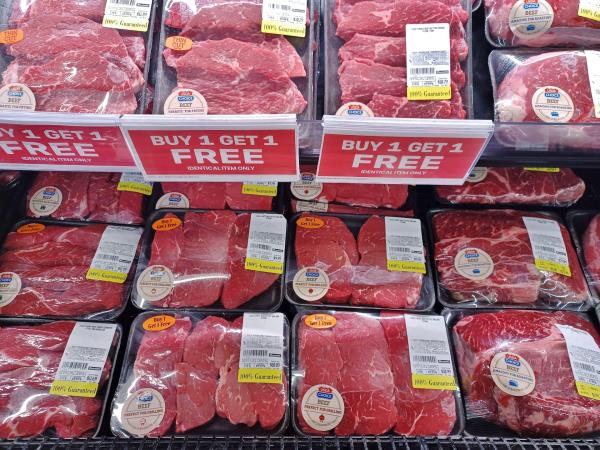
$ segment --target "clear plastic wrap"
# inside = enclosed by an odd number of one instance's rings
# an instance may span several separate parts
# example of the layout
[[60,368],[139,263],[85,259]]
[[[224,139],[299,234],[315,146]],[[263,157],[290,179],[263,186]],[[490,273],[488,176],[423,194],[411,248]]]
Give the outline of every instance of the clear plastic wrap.
[[39,172],[28,192],[26,208],[28,217],[44,217],[62,220],[66,219],[115,223],[124,224],[143,224],[147,199],[152,192],[152,183],[139,184],[140,187],[147,189],[148,195],[137,192],[131,190],[136,188],[122,186],[120,181],[128,176],[120,173],[60,172]]
[[[141,228],[70,222],[56,222],[45,220],[27,220],[18,223],[5,239],[0,256],[0,271],[3,276],[0,288],[2,295],[0,315],[9,316],[64,317],[107,320],[116,318],[125,308],[133,277]],[[94,277],[91,272],[93,268],[104,268],[106,276],[97,270]],[[117,240],[108,238],[117,235]]]
[[156,209],[166,208],[189,209],[224,209],[258,211],[264,211],[281,210],[281,197],[277,183],[273,186],[263,186],[264,191],[271,190],[271,194],[263,194],[256,192],[260,185],[248,183],[254,188],[254,194],[244,193],[244,187],[245,183],[237,182],[224,183],[220,182],[161,182],[162,192],[156,203]]
[[[399,225],[407,230],[402,235],[390,237],[395,246],[408,246],[413,255],[420,252],[424,256],[420,267],[410,264],[403,268],[389,269],[392,259],[388,253],[388,229],[386,218],[378,216],[303,213],[294,215],[290,221],[285,280],[285,294],[288,301],[298,305],[326,306],[334,305],[341,308],[375,308],[388,309],[429,310],[434,307],[435,295],[431,268],[426,253],[425,234],[419,221],[410,218],[411,224]],[[421,234],[422,246],[418,248],[413,226]]]
[[[315,116],[315,71],[314,54],[316,49],[317,29],[313,16],[314,0],[308,0],[305,37],[293,37],[261,32],[262,0],[231,0],[225,1],[207,0],[170,0],[165,3],[160,40],[158,70],[154,107],[154,114],[173,113],[180,108],[180,102],[165,102],[173,95],[192,97],[196,113],[199,107],[209,114],[297,114],[301,120],[313,120]],[[186,39],[184,49],[174,49],[166,40],[180,36]]]
[[[561,311],[499,310],[491,312],[472,312],[444,310],[452,332],[456,358],[461,380],[467,419],[465,432],[472,435],[514,437],[514,435],[551,438],[597,434],[600,429],[600,401],[581,395],[576,385],[574,372],[590,367],[570,351],[564,334],[571,326],[577,335],[587,335],[588,341],[597,349],[600,339],[595,327],[585,314]],[[589,352],[590,364],[595,364],[593,353]],[[567,326],[559,330],[558,326]]]
[[9,186],[21,178],[21,172],[13,170],[4,170],[0,172],[0,188],[4,189],[9,188]]
[[577,248],[578,254],[594,299],[597,304],[600,299],[600,213],[596,210],[574,210],[567,213],[567,219],[569,227]]
[[348,214],[368,214],[399,215],[403,216],[412,214],[414,199],[410,194],[410,188],[406,185],[368,184],[324,183],[315,182],[317,166],[301,165],[300,181],[289,184],[291,209],[293,213],[305,211],[326,212]]
[[589,19],[578,14],[578,10],[583,1],[540,0],[533,2],[521,0],[484,0],[486,19],[486,33],[488,41],[496,47],[516,47],[520,46],[529,47],[591,47],[600,44],[600,24],[597,20]]
[[[36,437],[80,438],[96,435],[100,428],[106,405],[115,366],[114,362],[119,348],[122,332],[119,324],[115,326],[112,343],[103,367],[97,368],[102,370],[96,394],[91,397],[49,394],[49,391],[58,371],[60,362],[76,322],[66,321],[51,322],[36,320],[21,321],[5,319],[0,322],[0,335],[2,362],[0,366],[1,373],[0,386],[2,393],[2,407],[0,411],[0,439],[10,439]],[[92,357],[82,358],[81,363],[87,365],[97,363]]]
[[[409,436],[439,436],[461,434],[463,426],[462,405],[458,389],[453,390],[413,388],[412,358],[409,353],[409,340],[406,323],[407,315],[396,313],[374,313],[322,311],[303,311],[297,314],[292,325],[292,413],[295,432],[305,435],[326,435],[332,433],[339,436],[358,435],[377,435],[393,433]],[[436,348],[436,352],[418,355],[438,360],[447,352],[446,365],[452,368],[453,363],[447,340],[447,332],[441,320],[441,332],[431,337],[429,349]],[[315,395],[331,402],[323,410],[323,416],[319,417],[313,399]],[[425,319],[432,316],[420,315]],[[449,375],[452,384],[453,375]]]
[[[407,0],[385,1],[363,0],[327,0],[323,3],[324,13],[325,70],[325,114],[334,115],[342,105],[360,103],[367,106],[374,116],[385,117],[416,118],[463,119],[470,116],[472,107],[471,62],[470,48],[471,42],[471,25],[470,21],[471,1],[460,0],[411,2]],[[407,85],[406,28],[407,24],[449,24],[450,44],[450,80],[451,100],[407,100]],[[440,64],[437,48],[430,51],[422,50],[420,54]],[[431,86],[438,86],[430,78]]]
[[555,172],[551,172],[515,167],[476,167],[462,186],[436,186],[437,199],[444,203],[455,204],[498,205],[504,204],[511,205],[533,205],[559,207],[568,207],[577,202],[583,195],[586,189],[585,182],[570,169],[566,168],[557,168]]
[[[208,310],[261,311],[276,310],[281,303],[281,274],[246,269],[246,260],[250,239],[251,213],[237,213],[227,210],[175,210],[164,209],[152,213],[147,222],[147,230],[137,271],[135,287],[132,294],[132,302],[140,309],[179,308]],[[271,218],[284,220],[280,214],[262,213]],[[264,228],[264,234],[273,237],[276,230]],[[250,247],[263,249],[259,241]],[[272,242],[264,244],[270,247],[276,245]],[[282,249],[281,262],[284,255]]]
[[[594,96],[590,83],[595,75],[587,70],[591,67],[596,71],[597,51],[590,54],[582,50],[548,51],[524,50],[495,50],[490,53],[489,64],[494,95],[495,121],[500,122],[537,122],[557,125],[552,128],[541,127],[537,130],[530,126],[525,132],[517,127],[507,127],[500,130],[495,136],[503,145],[520,147],[522,142],[525,147],[531,146],[530,142],[535,142],[546,147],[562,146],[593,149],[599,146],[598,140],[600,135],[594,127],[587,127],[583,124],[596,123],[600,120],[595,114]],[[568,122],[571,126],[559,126]]]
[[[147,312],[141,314],[133,321],[118,388],[113,401],[111,427],[114,434],[122,437],[139,436],[158,437],[169,434],[241,435],[278,435],[284,431],[289,421],[288,392],[289,324],[282,313],[268,314],[283,322],[282,383],[238,383],[238,371],[240,367],[243,325],[246,316],[218,315],[206,315],[195,313],[160,314]],[[160,414],[146,415],[146,421],[135,419],[136,406],[146,402]]]
[[532,308],[586,310],[590,308],[590,293],[568,230],[554,214],[541,212],[509,210],[483,210],[449,210],[433,211],[430,216],[432,240],[435,244],[435,256],[438,296],[442,304],[448,307],[493,307],[500,304],[505,308],[526,307]]
[[56,112],[95,113],[118,114],[140,112],[143,106],[145,81],[147,77],[149,52],[154,18],[154,5],[150,2],[149,32],[140,32],[109,28],[102,25],[106,4],[104,0],[83,1],[79,0],[54,1],[50,0],[33,0],[25,2],[14,0],[5,3],[0,20],[0,29],[20,30],[22,39],[3,45],[0,58],[3,92],[19,92],[25,99],[31,92],[35,98],[34,102],[21,101],[25,110]]

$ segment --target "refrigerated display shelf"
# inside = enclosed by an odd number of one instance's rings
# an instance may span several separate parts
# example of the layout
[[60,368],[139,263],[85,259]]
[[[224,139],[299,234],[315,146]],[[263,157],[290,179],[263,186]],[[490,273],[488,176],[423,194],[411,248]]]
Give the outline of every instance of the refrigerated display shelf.
[[0,444],[0,448],[14,450],[93,450],[118,450],[125,449],[148,450],[193,450],[197,449],[208,450],[222,450],[226,449],[239,450],[257,450],[261,449],[274,450],[424,450],[428,449],[447,450],[572,450],[600,448],[600,440],[584,439],[533,439],[511,438],[450,438],[444,439],[426,438],[378,437],[360,437],[340,438],[334,437],[312,438],[285,437],[274,438],[254,438],[250,437],[238,438],[216,437],[177,437],[157,439],[130,439],[112,438],[78,439],[68,441],[53,439],[18,441]]

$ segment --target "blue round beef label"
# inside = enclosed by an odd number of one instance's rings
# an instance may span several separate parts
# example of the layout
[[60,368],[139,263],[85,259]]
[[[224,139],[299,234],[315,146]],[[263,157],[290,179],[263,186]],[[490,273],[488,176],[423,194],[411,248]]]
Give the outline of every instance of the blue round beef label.
[[308,267],[299,270],[294,277],[293,282],[293,289],[297,296],[306,301],[311,302],[317,301],[323,298],[328,292],[330,285],[330,281],[327,273],[320,269],[315,267]]
[[351,118],[356,118],[375,117],[373,112],[366,104],[359,102],[350,102],[343,105],[336,111],[336,115]]
[[474,247],[469,247],[459,251],[455,257],[454,264],[455,268],[459,274],[466,278],[476,281],[486,279],[493,273],[494,267],[493,261],[489,254],[481,249]]
[[22,286],[22,284],[19,275],[13,272],[4,272],[0,274],[0,307],[3,307],[11,303],[20,291]]
[[570,96],[563,90],[554,86],[545,86],[536,90],[531,99],[532,107],[537,117],[544,122],[559,123],[569,122],[573,116],[574,112],[574,104]]
[[524,396],[532,392],[535,387],[535,373],[530,365],[521,355],[510,352],[500,352],[495,355],[490,364],[490,370],[493,381],[499,389],[508,394],[514,396]]
[[328,385],[320,384],[311,387],[304,395],[301,402],[301,408],[302,416],[308,425],[312,428],[319,431],[329,431],[336,427],[341,421],[344,415],[345,408],[343,399],[340,393],[333,387]]
[[54,186],[45,186],[35,192],[31,197],[29,203],[29,209],[33,216],[40,217],[52,215],[61,205],[63,197],[61,190]]
[[183,194],[178,192],[170,192],[166,193],[160,197],[156,204],[156,209],[167,208],[180,208],[185,209],[189,208],[189,201],[187,197]]
[[208,106],[206,100],[198,91],[191,89],[182,89],[178,88],[170,94],[165,101],[163,110],[165,115],[189,114],[204,115],[208,115]]
[[545,0],[519,0],[512,7],[509,14],[509,26],[514,35],[522,39],[530,39],[535,38],[547,32],[552,26],[554,16],[554,12],[549,3]]
[[137,390],[130,394],[123,405],[121,413],[121,425],[126,431],[135,436],[143,437],[158,427],[161,423],[165,413],[165,402],[160,392],[154,389],[147,388]]
[[170,294],[174,286],[174,277],[172,271],[164,265],[151,265],[146,268],[139,276],[136,283],[137,294],[145,301],[150,302],[161,300]]

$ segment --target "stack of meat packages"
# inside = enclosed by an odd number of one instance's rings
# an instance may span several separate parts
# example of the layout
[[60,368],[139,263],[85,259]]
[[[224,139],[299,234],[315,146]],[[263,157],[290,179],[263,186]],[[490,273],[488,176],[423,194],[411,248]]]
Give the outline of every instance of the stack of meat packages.
[[46,434],[63,438],[73,438],[90,436],[99,425],[103,408],[102,389],[111,374],[113,351],[101,369],[102,375],[99,384],[99,395],[92,397],[86,397],[50,394],[49,391],[75,323],[70,321],[56,321],[56,322],[34,325],[1,326],[0,331],[0,342],[2,342],[0,369],[0,439],[10,439],[32,437]]
[[[421,299],[425,276],[421,273],[394,271],[387,270],[386,235],[384,217],[370,216],[361,226],[356,239],[342,218],[326,215],[312,216],[308,213],[303,213],[296,222],[295,246],[296,265],[298,269],[314,267],[324,271],[329,278],[330,286],[322,300],[326,304],[350,305],[367,307],[416,309]],[[297,224],[304,218],[314,219],[323,225],[319,227],[304,227]]]
[[[464,26],[468,20],[468,14],[459,0],[431,0],[415,2],[408,0],[336,0],[333,18],[336,28],[335,34],[344,41],[338,53],[340,65],[338,69],[341,105],[357,101],[368,105],[376,117],[463,119],[467,116],[460,92],[467,82],[463,66],[469,54],[469,47]],[[452,98],[448,100],[408,100],[407,94],[406,24],[421,24],[425,23],[447,23],[450,27],[450,53]]]
[[322,435],[329,432],[316,429],[303,417],[302,402],[306,392],[313,386],[324,385],[337,389],[343,400],[343,417],[332,433],[339,436],[358,435],[378,435],[392,432],[408,436],[419,436],[450,435],[455,427],[458,415],[456,399],[452,391],[437,389],[418,389],[413,387],[406,322],[403,314],[382,313],[381,317],[359,313],[338,313],[333,314],[335,321],[331,328],[311,327],[305,323],[306,315],[302,315],[298,321],[297,340],[297,359],[295,367],[302,376],[296,378],[295,392],[297,409],[295,415],[297,428],[305,434]]
[[[122,380],[116,395],[118,400],[125,401],[126,397],[141,389],[153,389],[161,395],[164,401],[164,416],[146,436],[157,437],[167,434],[175,423],[175,432],[182,433],[219,421],[221,425],[220,430],[235,425],[244,425],[256,432],[274,429],[285,418],[288,404],[286,374],[283,383],[238,383],[238,376],[243,320],[241,316],[231,322],[221,317],[209,316],[200,320],[193,326],[191,317],[177,316],[172,326],[163,330],[144,331],[142,336],[135,336],[139,343],[138,349],[128,348],[128,360],[125,365],[131,372]],[[120,414],[114,410],[112,426],[114,432],[120,435],[127,435]],[[114,408],[119,408],[117,400]]]
[[119,30],[103,27],[102,22],[105,10],[106,0],[81,1],[77,0],[56,1],[50,0],[34,0],[27,2],[14,1],[9,27],[23,30],[23,39],[12,44],[3,45],[4,51],[10,58],[10,63],[3,75],[3,84],[18,83],[26,85],[34,94],[38,111],[123,114],[136,112],[139,96],[145,85],[144,70],[146,55],[146,45],[143,33]]
[[[150,268],[158,268],[170,271],[173,281],[171,288],[161,299],[148,299],[149,290],[143,288],[145,280],[141,265],[138,271],[136,303],[143,308],[163,307],[176,308],[204,308],[212,306],[219,300],[225,309],[236,309],[269,290],[279,278],[278,274],[249,270],[245,269],[245,262],[249,238],[251,214],[245,213],[237,215],[232,211],[216,211],[189,212],[184,215],[181,223],[173,229],[155,231],[150,248],[146,271]],[[162,220],[179,220],[175,215],[167,213]],[[275,305],[270,300],[267,309],[271,309]],[[151,280],[152,274],[148,274]]]
[[184,2],[179,0],[166,3],[165,23],[170,29],[167,34],[183,36],[193,41],[191,48],[185,52],[166,48],[163,54],[166,64],[176,71],[177,89],[194,89],[205,98],[209,114],[268,114],[301,113],[307,108],[307,100],[299,90],[296,82],[306,85],[307,74],[304,63],[296,49],[285,36],[261,33],[262,9],[262,0],[208,1]]

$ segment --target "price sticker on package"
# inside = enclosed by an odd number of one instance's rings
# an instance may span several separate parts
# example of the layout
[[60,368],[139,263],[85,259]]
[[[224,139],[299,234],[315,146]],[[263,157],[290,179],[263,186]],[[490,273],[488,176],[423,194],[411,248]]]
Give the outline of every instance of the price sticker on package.
[[[600,118],[600,51],[585,50],[584,52],[586,59],[586,66],[587,64],[589,82],[594,106],[594,115],[596,118]],[[599,17],[595,20],[600,20],[600,3],[596,2],[598,8],[597,12]]]
[[287,223],[284,216],[279,214],[270,214],[252,213],[250,223],[249,234],[245,264],[245,269],[250,270],[278,274],[282,274],[283,272],[285,245]]
[[385,217],[386,250],[387,260],[387,269],[391,271],[412,272],[426,274],[424,250],[422,235],[421,223],[419,219],[392,217]]
[[569,358],[577,390],[581,396],[591,398],[596,400],[600,400],[600,350],[594,338],[588,332],[566,325],[556,325],[563,335],[566,341]]
[[266,33],[279,34],[297,37],[305,37],[306,33],[307,9],[307,4],[306,0],[270,0],[262,2],[262,19],[261,32]]
[[451,84],[450,43],[449,23],[438,23],[434,24],[406,24],[407,91],[407,99],[412,100],[448,100],[452,98]]
[[582,17],[596,21],[600,21],[600,0],[580,0],[578,8],[578,15]]
[[89,269],[86,275],[86,279],[91,280],[103,281],[117,283],[124,283],[128,276],[132,264],[136,254],[139,241],[143,230],[140,228],[117,226],[107,226],[101,238],[97,249]]
[[143,176],[140,172],[133,172],[131,173],[123,173],[117,186],[117,191],[125,191],[134,192],[146,195],[151,195],[153,187],[153,183],[145,180]]
[[283,384],[284,316],[280,313],[244,313],[238,377],[238,383],[258,383]]
[[421,315],[413,315],[407,314],[405,317],[412,377],[412,387],[418,389],[457,390],[446,328],[444,320],[441,316]]
[[86,397],[95,397],[97,392],[104,368],[113,340],[117,325],[88,322],[77,322],[74,327],[69,338],[50,389],[49,393],[55,395]]
[[242,194],[253,195],[268,196],[273,197],[277,195],[278,183],[276,182],[252,182],[248,183],[243,183],[242,190]]
[[571,276],[571,272],[569,264],[567,252],[559,224],[554,220],[530,217],[522,217],[528,232],[529,238],[532,248],[536,267],[540,270],[552,272],[567,276]]
[[121,0],[108,0],[105,7],[105,11],[102,23],[103,27],[142,32],[146,32],[148,29],[151,10],[153,2],[150,0],[131,0],[127,1]]

